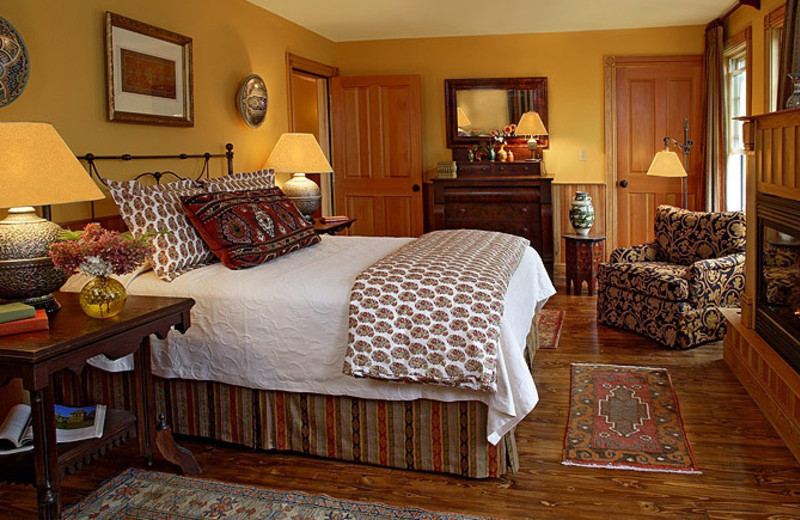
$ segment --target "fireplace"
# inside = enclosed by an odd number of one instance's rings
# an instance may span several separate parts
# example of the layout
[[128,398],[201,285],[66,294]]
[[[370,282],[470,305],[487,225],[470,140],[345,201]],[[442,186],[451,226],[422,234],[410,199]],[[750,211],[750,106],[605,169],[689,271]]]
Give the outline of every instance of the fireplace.
[[741,311],[723,310],[728,326],[723,348],[724,359],[800,462],[800,318],[795,314],[800,308],[800,191],[800,108],[747,117],[742,131],[748,156],[746,191],[747,195],[747,234],[745,273],[745,290],[741,300]]
[[756,199],[758,222],[758,233],[757,238],[759,249],[757,275],[755,329],[784,359],[796,372],[800,372],[800,201],[760,193]]

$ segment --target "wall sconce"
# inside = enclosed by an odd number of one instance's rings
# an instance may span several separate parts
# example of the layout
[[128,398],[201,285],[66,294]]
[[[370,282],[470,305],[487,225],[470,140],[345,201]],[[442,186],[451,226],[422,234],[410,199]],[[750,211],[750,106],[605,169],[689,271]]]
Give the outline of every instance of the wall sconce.
[[[687,171],[688,163],[688,155],[693,145],[693,141],[688,139],[688,130],[689,126],[688,119],[685,119],[683,124],[684,132],[684,142],[682,143],[671,137],[663,137],[665,149],[663,151],[657,152],[647,172],[648,176],[669,177],[682,178],[683,204],[684,208],[688,210],[688,175]],[[671,143],[680,149],[683,155],[683,162],[678,158],[677,153],[669,150],[669,143]]]

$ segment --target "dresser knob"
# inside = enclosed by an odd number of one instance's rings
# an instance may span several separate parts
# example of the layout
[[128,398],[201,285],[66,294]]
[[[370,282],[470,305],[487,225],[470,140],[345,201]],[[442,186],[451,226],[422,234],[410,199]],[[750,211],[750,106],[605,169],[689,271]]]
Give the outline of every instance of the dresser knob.
[[523,207],[522,209],[521,207],[521,211],[524,215],[525,214],[528,212],[528,208],[527,207]]
[[522,227],[522,232],[526,235],[528,235],[529,231],[529,228],[525,227],[523,229]]
[[466,213],[466,209],[464,208],[459,208],[458,212],[460,215],[464,215]]

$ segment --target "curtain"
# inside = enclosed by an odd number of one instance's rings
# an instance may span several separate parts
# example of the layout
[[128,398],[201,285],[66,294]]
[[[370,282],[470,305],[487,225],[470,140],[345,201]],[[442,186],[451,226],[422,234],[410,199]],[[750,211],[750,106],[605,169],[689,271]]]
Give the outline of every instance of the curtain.
[[778,110],[783,109],[786,101],[792,93],[792,82],[787,75],[789,72],[800,72],[800,0],[787,0],[785,14],[779,76],[781,80],[779,84],[778,99]]
[[512,123],[518,123],[521,117],[525,112],[532,111],[537,111],[537,92],[534,90],[508,90],[508,102],[509,122]]
[[724,92],[725,84],[723,65],[724,42],[722,20],[716,19],[707,25],[705,35],[704,66],[704,111],[705,137],[702,150],[705,169],[705,211],[724,211],[724,201],[727,155],[726,145],[727,125],[727,112]]

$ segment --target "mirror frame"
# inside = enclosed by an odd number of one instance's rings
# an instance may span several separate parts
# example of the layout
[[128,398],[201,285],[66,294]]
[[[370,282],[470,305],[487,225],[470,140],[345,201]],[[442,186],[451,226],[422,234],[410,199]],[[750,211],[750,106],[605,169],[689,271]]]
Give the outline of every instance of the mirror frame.
[[[492,136],[459,136],[457,121],[457,102],[456,95],[458,90],[492,89],[515,90],[533,90],[536,94],[536,109],[547,129],[550,130],[547,111],[547,77],[529,77],[525,78],[491,78],[445,79],[445,111],[447,148],[466,147],[492,140]],[[539,148],[549,148],[549,136],[544,136],[539,139]],[[516,137],[511,139],[519,141],[527,140],[527,137]]]

